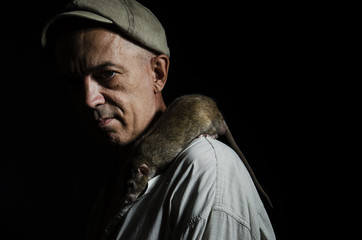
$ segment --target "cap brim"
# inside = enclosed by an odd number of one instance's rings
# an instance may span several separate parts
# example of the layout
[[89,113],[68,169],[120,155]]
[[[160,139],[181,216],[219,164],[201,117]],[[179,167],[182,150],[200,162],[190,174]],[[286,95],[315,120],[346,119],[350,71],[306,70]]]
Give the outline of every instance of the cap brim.
[[98,22],[111,24],[114,23],[110,20],[97,14],[91,12],[76,10],[78,11],[73,11],[69,12],[61,13],[57,15],[48,22],[43,29],[41,35],[41,42],[44,47],[46,44],[47,38],[47,34],[48,30],[53,23],[65,17],[78,17],[93,20]]

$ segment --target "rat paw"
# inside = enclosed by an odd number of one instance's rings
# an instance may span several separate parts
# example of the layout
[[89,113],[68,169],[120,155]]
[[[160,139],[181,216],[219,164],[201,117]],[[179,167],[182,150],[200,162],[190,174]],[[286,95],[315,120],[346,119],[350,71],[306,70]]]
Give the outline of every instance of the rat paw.
[[205,137],[205,138],[209,137],[215,139],[219,138],[218,137],[218,135],[216,134],[201,134],[197,137],[200,138]]

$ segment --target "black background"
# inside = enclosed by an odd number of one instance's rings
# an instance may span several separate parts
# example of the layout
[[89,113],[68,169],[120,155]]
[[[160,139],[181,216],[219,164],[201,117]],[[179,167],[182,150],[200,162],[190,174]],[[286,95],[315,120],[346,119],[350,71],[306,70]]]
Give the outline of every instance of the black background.
[[[331,170],[323,164],[338,159],[336,148],[329,148],[326,139],[334,139],[340,131],[332,127],[331,121],[347,115],[342,102],[346,91],[340,84],[346,81],[345,73],[335,61],[340,61],[341,48],[336,48],[343,33],[340,22],[342,10],[329,5],[308,3],[288,3],[221,1],[143,1],[142,2],[152,10],[165,27],[171,52],[171,63],[168,81],[164,91],[165,100],[169,104],[175,97],[189,93],[201,93],[212,97],[217,101],[236,140],[251,164],[259,180],[274,204],[274,209],[267,208],[278,239],[310,239],[311,234],[325,237],[326,231],[319,225],[334,217],[335,206],[328,203],[337,195],[349,194],[348,189],[339,187],[338,173],[331,180],[323,174]],[[84,231],[86,214],[94,200],[100,162],[94,159],[80,162],[75,155],[77,130],[60,84],[46,67],[42,59],[39,36],[42,25],[62,3],[61,1],[17,1],[4,6],[1,17],[1,55],[2,149],[3,154],[0,167],[0,223],[2,239],[81,239]],[[328,225],[327,229],[337,229],[337,221]],[[329,155],[333,150],[336,154]]]

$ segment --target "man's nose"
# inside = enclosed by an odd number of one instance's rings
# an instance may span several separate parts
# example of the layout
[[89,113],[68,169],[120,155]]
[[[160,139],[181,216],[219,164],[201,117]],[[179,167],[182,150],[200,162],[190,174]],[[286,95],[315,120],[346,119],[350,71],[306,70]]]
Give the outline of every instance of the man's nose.
[[101,89],[102,91],[102,86],[90,76],[86,76],[84,80],[84,87],[85,99],[85,103],[88,107],[93,108],[97,106],[105,103],[105,100],[103,95],[102,94]]

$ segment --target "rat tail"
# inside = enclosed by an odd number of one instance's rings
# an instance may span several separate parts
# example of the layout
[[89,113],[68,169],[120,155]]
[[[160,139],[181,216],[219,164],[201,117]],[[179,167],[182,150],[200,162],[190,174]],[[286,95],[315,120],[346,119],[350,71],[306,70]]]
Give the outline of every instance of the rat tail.
[[258,181],[255,174],[247,160],[245,156],[240,149],[236,143],[225,121],[224,120],[225,132],[225,136],[233,150],[236,152],[241,159],[248,171],[251,176],[253,181],[257,188],[267,201],[271,208],[273,208],[273,205],[269,197],[262,187],[260,183]]

